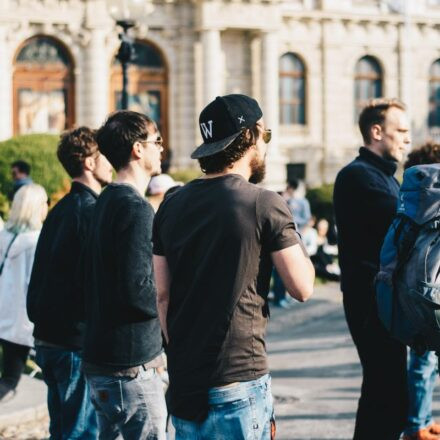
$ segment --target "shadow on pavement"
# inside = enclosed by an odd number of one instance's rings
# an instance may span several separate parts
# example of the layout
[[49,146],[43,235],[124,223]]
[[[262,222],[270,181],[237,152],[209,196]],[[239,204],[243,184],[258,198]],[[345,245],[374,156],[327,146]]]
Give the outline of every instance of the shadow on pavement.
[[344,363],[346,364],[326,365],[315,367],[311,367],[294,369],[276,370],[272,370],[271,374],[273,378],[291,378],[295,377],[300,378],[325,378],[340,377],[344,378],[353,377],[359,377],[361,370],[359,363]]
[[353,344],[351,340],[345,342],[338,342],[333,344],[329,343],[321,344],[317,344],[312,346],[302,347],[295,347],[284,349],[270,349],[269,345],[268,354],[271,355],[280,354],[292,352],[298,353],[305,352],[319,352],[325,350],[346,348],[352,346]]
[[345,413],[321,414],[304,414],[284,415],[276,416],[276,420],[324,420],[322,419],[331,420],[339,420],[352,419],[356,416],[354,412],[349,412]]

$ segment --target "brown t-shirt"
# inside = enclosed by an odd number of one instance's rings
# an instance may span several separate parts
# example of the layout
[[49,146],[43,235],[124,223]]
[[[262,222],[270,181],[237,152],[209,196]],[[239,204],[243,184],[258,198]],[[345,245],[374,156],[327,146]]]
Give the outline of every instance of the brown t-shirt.
[[171,414],[187,420],[204,420],[208,411],[208,388],[234,382],[255,380],[268,372],[264,337],[268,314],[267,298],[272,268],[270,253],[301,242],[286,203],[279,195],[251,184],[239,175],[229,174],[218,178],[194,180],[165,199],[156,216],[153,229],[154,254],[166,257],[171,276],[170,297],[167,319],[169,342],[167,349],[170,383],[168,401]]

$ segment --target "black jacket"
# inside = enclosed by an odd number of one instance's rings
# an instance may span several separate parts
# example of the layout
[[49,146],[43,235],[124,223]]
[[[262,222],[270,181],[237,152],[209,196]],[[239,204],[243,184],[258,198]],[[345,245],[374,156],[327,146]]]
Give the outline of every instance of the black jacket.
[[340,171],[336,179],[334,191],[334,207],[338,232],[339,262],[341,267],[342,279],[341,288],[344,293],[354,291],[361,286],[371,286],[379,267],[380,250],[388,228],[394,217],[396,212],[399,189],[399,183],[393,176],[397,168],[397,163],[382,158],[363,146],[359,151],[359,156]]
[[152,256],[152,227],[154,212],[152,208],[133,187],[127,184],[109,184],[99,197],[94,212],[85,254],[86,320],[86,331],[83,358],[87,363],[106,367],[121,367],[121,369],[138,366],[156,358],[162,352],[162,340],[156,304],[156,292],[153,273]]
[[27,296],[27,309],[30,320],[35,324],[34,337],[41,340],[73,349],[82,349],[83,329],[83,294],[78,284],[79,264],[81,254],[86,238],[97,196],[93,190],[79,182],[73,182],[70,192],[60,200],[50,212],[43,226],[36,249],[35,258]]

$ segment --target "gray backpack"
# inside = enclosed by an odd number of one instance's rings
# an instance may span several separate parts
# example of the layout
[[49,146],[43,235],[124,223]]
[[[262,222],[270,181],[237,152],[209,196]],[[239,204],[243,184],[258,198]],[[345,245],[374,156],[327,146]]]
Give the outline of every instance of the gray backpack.
[[392,336],[421,353],[427,350],[440,351],[440,164],[414,166],[406,170],[400,193],[397,215],[388,231],[381,251],[380,262],[380,270],[376,278],[376,295],[379,317]]

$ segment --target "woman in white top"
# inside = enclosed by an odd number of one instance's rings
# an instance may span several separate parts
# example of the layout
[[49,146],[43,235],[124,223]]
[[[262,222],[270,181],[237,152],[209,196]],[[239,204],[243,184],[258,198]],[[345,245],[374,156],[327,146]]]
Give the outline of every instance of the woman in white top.
[[36,247],[40,231],[48,210],[48,200],[46,192],[42,186],[34,184],[28,184],[19,189],[14,197],[9,217],[4,229],[0,233],[0,343],[3,353],[2,375],[0,381],[0,401],[4,401],[15,395],[15,390],[25,366],[26,360],[33,343],[33,326],[27,317],[26,306],[26,296]]

